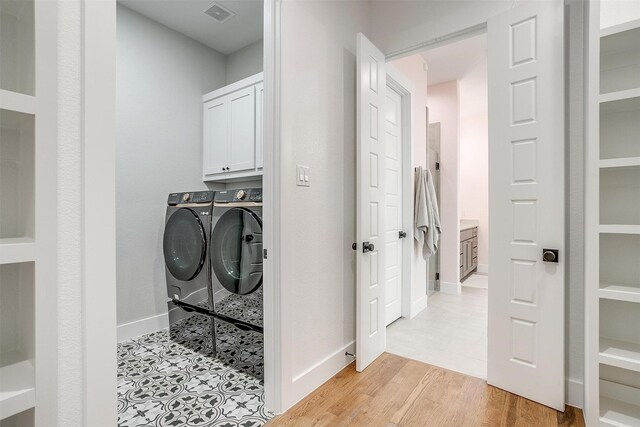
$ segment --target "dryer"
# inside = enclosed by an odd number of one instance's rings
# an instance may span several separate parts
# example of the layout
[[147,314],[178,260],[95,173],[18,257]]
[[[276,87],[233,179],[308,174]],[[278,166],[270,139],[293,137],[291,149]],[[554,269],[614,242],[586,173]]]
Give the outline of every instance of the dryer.
[[230,322],[242,329],[250,329],[262,333],[263,323],[263,307],[262,294],[263,272],[262,200],[262,188],[249,188],[248,189],[230,190],[216,192],[213,205],[212,228],[209,253],[211,265],[216,317]]

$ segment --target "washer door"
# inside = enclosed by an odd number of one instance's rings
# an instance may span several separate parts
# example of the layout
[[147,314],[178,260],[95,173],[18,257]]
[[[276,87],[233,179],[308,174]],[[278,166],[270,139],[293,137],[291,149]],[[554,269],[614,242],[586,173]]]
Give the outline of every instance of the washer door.
[[182,281],[189,281],[195,278],[200,272],[206,259],[206,251],[207,245],[205,231],[202,222],[195,212],[187,208],[182,208],[173,213],[166,224],[163,241],[163,249],[166,267],[175,278]]
[[262,285],[263,269],[262,238],[262,223],[258,216],[249,210],[242,208],[232,208],[223,214],[216,223],[212,232],[210,253],[213,270],[218,280],[226,290],[235,294],[244,295],[252,293]]

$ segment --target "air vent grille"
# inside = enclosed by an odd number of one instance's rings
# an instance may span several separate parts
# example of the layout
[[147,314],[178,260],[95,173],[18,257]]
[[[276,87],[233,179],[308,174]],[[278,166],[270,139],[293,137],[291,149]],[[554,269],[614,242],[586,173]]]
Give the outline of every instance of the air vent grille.
[[219,4],[214,2],[210,6],[204,13],[208,15],[220,23],[224,23],[235,16],[235,13]]

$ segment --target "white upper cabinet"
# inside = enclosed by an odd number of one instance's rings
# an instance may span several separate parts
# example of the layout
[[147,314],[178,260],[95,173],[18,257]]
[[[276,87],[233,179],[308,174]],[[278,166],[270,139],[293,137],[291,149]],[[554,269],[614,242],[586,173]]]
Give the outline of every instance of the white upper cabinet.
[[223,169],[226,168],[227,161],[229,157],[228,130],[227,122],[228,118],[228,108],[229,102],[226,96],[204,103],[204,143],[203,147],[204,161],[204,165],[203,172],[205,176],[223,173]]
[[262,155],[262,73],[260,73],[205,95],[203,99],[203,181],[227,180],[237,178],[243,178],[261,175]]
[[243,171],[255,168],[255,148],[256,144],[255,119],[255,91],[253,87],[229,94],[229,113],[228,118],[230,131],[229,146],[230,157],[228,162],[229,172]]

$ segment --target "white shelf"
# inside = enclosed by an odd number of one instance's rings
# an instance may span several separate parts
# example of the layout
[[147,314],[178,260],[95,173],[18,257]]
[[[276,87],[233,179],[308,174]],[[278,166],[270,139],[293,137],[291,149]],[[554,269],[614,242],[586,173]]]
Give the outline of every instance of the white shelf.
[[600,403],[600,419],[601,425],[619,427],[623,426],[636,427],[640,425],[640,406],[610,398],[602,397]]
[[35,261],[35,253],[36,251],[34,239],[26,237],[21,238],[8,238],[0,239],[0,265],[5,264],[28,262]]
[[615,25],[604,28],[600,30],[600,37],[603,38],[609,36],[618,34],[627,31],[636,29],[640,29],[640,19],[634,20]]
[[640,285],[634,286],[628,284],[605,282],[601,281],[599,291],[600,298],[622,301],[640,303]]
[[621,427],[622,426],[636,427],[640,425],[640,389],[617,383],[605,380],[599,380],[601,393],[599,416],[600,425]]
[[0,109],[1,109],[28,114],[35,114],[36,108],[36,101],[34,96],[19,93],[6,90],[0,90]]
[[640,344],[621,341],[600,337],[599,354],[599,359],[600,363],[634,371],[640,372]]
[[640,97],[640,88],[632,88],[634,89],[629,89],[618,91],[606,93],[600,95],[600,103],[616,102],[617,101],[629,100],[633,98]]
[[640,225],[616,225],[610,224],[612,225],[599,225],[599,232],[602,234],[640,234]]
[[625,158],[605,159],[600,160],[599,164],[601,169],[613,168],[632,167],[636,167],[640,166],[640,157],[629,157]]
[[23,361],[17,363],[5,366],[0,368],[0,419],[4,419],[31,408],[35,407],[34,366],[28,361]]

